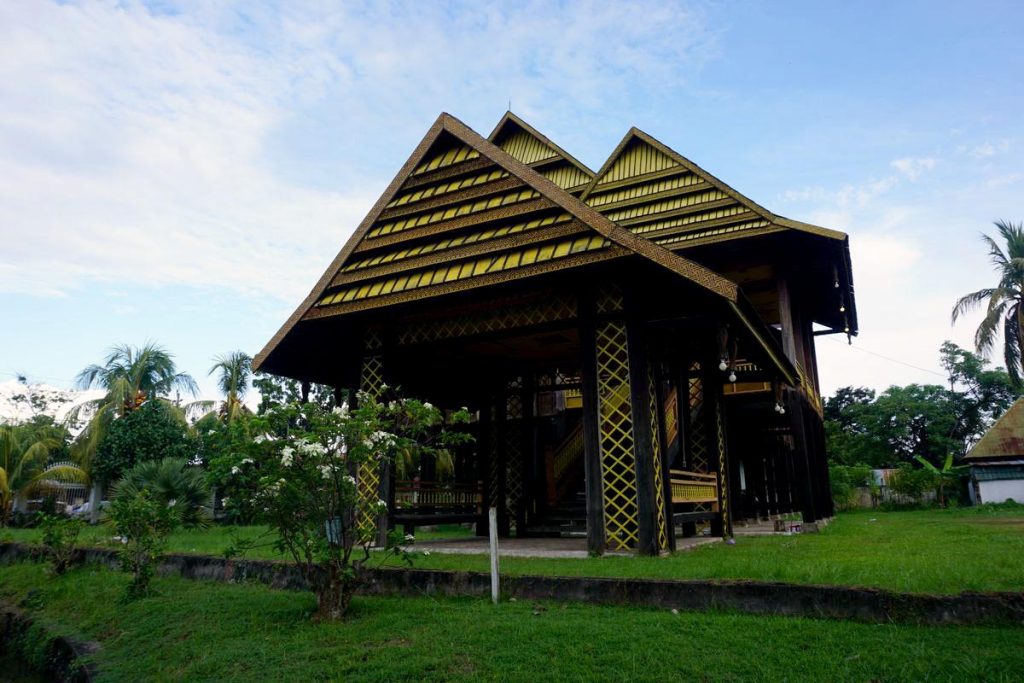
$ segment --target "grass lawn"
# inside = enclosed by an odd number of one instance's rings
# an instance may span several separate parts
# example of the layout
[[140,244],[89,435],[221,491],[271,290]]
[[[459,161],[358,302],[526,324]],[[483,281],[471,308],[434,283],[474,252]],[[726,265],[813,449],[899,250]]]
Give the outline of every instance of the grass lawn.
[[124,605],[120,600],[127,577],[104,569],[83,566],[62,577],[49,578],[42,564],[26,563],[0,567],[0,599],[26,602],[27,608],[55,631],[101,641],[103,648],[97,659],[105,681],[191,681],[322,680],[353,681],[452,680],[607,681],[640,680],[787,681],[1012,681],[1024,670],[1024,630],[992,627],[923,627],[724,614],[677,614],[662,610],[517,602],[493,606],[485,600],[364,597],[354,601],[352,619],[342,624],[314,625],[308,619],[315,605],[311,593],[272,590],[258,585],[213,583],[172,578],[156,580],[157,596]]
[[[694,579],[723,578],[880,587],[901,591],[931,593],[955,593],[968,590],[989,591],[1024,591],[1024,507],[1002,509],[976,508],[898,512],[862,511],[843,513],[819,534],[752,538],[740,537],[735,546],[715,544],[665,558],[651,558],[614,556],[584,559],[502,558],[502,571],[507,574],[533,574]],[[170,544],[171,551],[221,554],[231,543],[231,535],[271,539],[261,527],[215,527],[207,530],[175,533]],[[487,556],[433,554],[417,559],[416,567],[427,568],[488,571]],[[0,540],[38,541],[38,530],[0,530]],[[418,540],[464,534],[462,530],[449,527],[429,535],[419,531]],[[108,529],[87,529],[82,542],[108,539]],[[272,558],[280,557],[269,544],[249,553],[250,557]]]

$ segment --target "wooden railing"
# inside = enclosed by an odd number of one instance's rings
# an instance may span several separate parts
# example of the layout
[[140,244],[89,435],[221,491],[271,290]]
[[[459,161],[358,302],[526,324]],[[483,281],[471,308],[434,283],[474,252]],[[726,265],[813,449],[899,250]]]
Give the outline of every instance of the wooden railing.
[[801,385],[801,391],[806,396],[812,407],[820,417],[823,417],[823,406],[821,398],[808,374],[801,364],[795,363]]
[[719,497],[718,475],[713,473],[701,473],[671,469],[670,474],[670,480],[673,504],[693,503],[711,503],[713,509],[717,509]]
[[396,481],[395,490],[395,507],[401,511],[417,508],[431,508],[443,510],[458,509],[481,509],[483,504],[483,490],[482,483],[446,483],[411,480]]

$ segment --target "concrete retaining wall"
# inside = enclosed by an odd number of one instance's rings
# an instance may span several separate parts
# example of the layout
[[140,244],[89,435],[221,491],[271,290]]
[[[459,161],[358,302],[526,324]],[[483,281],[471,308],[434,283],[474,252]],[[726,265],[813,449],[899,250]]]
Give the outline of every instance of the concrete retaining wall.
[[[786,615],[819,618],[850,619],[867,622],[905,622],[929,624],[969,624],[986,622],[1024,624],[1024,592],[966,593],[955,595],[908,594],[879,589],[750,581],[630,579],[542,576],[502,576],[502,595],[523,600],[549,600],[687,610],[722,610],[767,615]],[[159,568],[160,574],[221,581],[256,581],[275,588],[304,589],[307,585],[298,571],[287,563],[257,560],[230,560],[208,556],[168,554]],[[489,576],[485,573],[416,569],[380,569],[372,571],[364,593],[386,595],[431,595],[484,597],[490,594]],[[30,546],[9,543],[0,545],[0,563],[25,560],[36,554]],[[84,549],[83,560],[117,567],[116,552],[104,549]]]

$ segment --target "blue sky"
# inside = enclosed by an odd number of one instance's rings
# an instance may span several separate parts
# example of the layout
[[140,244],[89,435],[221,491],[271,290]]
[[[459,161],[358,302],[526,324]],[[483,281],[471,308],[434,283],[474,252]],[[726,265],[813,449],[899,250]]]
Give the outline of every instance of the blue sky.
[[938,381],[937,347],[946,338],[969,345],[972,320],[951,329],[948,310],[958,295],[986,285],[991,278],[978,235],[996,219],[1024,220],[1024,52],[1018,48],[1024,8],[1020,3],[884,2],[689,3],[653,2],[379,3],[49,3],[9,1],[0,4],[0,305],[6,325],[0,340],[0,381],[18,373],[62,387],[113,344],[158,340],[213,394],[206,372],[214,355],[239,348],[255,354],[309,289],[440,111],[449,111],[485,135],[508,106],[596,169],[630,126],[637,125],[777,213],[850,232],[862,333],[851,348],[831,337],[818,344],[823,387]]

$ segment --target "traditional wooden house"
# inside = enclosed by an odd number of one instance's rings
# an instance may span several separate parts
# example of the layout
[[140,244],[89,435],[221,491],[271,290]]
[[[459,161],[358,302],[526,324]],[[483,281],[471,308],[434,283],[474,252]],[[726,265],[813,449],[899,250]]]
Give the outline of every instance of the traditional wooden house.
[[1024,504],[1024,398],[1017,400],[992,426],[966,455],[966,461],[970,466],[970,497],[975,504],[1000,503],[1010,500]]
[[360,491],[390,500],[391,510],[379,526],[477,518],[488,505],[498,506],[503,534],[585,533],[591,552],[627,548],[649,555],[674,548],[676,536],[710,525],[711,533],[730,535],[733,521],[799,510],[806,525],[832,515],[815,356],[815,337],[824,334],[856,334],[857,322],[846,234],[777,216],[640,130],[632,128],[596,174],[516,116],[507,112],[487,140],[448,114],[442,114],[300,306],[256,358],[258,369],[310,382],[377,392],[382,382],[445,407],[468,406],[477,417],[475,447],[457,455],[451,481],[436,483],[428,465],[417,481],[395,481],[389,471],[361,471]]

